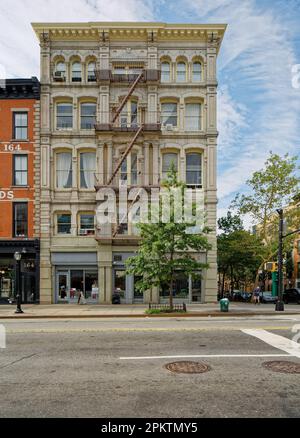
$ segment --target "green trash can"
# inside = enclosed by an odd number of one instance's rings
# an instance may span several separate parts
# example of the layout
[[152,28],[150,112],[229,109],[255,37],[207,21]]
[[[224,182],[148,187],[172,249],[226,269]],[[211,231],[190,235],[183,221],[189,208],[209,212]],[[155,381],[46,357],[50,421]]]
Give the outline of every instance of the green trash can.
[[224,298],[220,300],[220,311],[223,312],[228,312],[229,310],[229,300],[226,298]]

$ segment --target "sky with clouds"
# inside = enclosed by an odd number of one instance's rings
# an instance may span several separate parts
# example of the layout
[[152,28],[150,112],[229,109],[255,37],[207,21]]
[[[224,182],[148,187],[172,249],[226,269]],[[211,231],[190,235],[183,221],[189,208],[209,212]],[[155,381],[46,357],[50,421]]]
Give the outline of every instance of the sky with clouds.
[[287,152],[293,155],[300,155],[300,88],[292,88],[292,66],[300,63],[300,0],[108,0],[1,0],[0,5],[0,65],[8,77],[22,77],[39,76],[39,47],[30,24],[34,21],[151,21],[203,23],[228,23],[228,27],[218,61],[219,97],[218,116],[219,127],[218,166],[218,178],[219,216],[225,214],[230,203],[236,193],[246,191],[245,182],[252,172],[262,168],[265,160],[271,150],[282,155]]

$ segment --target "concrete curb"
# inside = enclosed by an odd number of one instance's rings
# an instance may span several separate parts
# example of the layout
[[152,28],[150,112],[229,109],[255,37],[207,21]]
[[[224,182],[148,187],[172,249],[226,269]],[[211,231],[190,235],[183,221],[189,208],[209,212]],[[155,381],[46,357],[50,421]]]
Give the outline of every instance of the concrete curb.
[[177,318],[204,317],[229,317],[270,316],[289,315],[287,316],[295,315],[295,316],[299,315],[299,312],[277,312],[272,312],[213,312],[191,313],[182,314],[184,313],[170,313],[154,314],[150,315],[146,314],[112,314],[70,315],[30,315],[26,314],[14,315],[10,315],[0,316],[0,321],[6,319],[89,319],[89,318],[93,319],[98,318],[98,319],[113,318],[161,318],[159,317],[168,318],[173,317]]

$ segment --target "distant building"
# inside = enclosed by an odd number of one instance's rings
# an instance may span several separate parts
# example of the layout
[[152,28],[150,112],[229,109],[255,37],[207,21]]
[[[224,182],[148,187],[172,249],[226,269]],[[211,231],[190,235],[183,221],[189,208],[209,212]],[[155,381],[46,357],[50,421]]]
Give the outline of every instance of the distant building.
[[0,219],[0,303],[7,303],[9,299],[15,298],[15,267],[14,252],[22,252],[21,267],[21,277],[22,301],[26,303],[39,302],[39,232],[40,228],[39,221],[40,217],[39,202],[40,172],[40,85],[37,78],[29,79],[8,79],[0,82]]

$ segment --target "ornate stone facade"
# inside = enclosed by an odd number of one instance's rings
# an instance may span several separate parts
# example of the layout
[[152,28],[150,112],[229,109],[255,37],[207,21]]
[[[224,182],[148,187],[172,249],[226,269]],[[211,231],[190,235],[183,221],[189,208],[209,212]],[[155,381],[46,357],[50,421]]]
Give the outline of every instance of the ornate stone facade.
[[[187,155],[192,153],[201,155],[201,182],[197,183],[204,189],[208,224],[213,230],[209,237],[214,249],[198,256],[203,260],[207,260],[210,266],[204,274],[198,301],[215,302],[217,293],[216,237],[216,208],[217,202],[216,169],[217,137],[216,106],[217,92],[216,61],[226,25],[176,25],[157,23],[80,23],[58,24],[34,23],[33,27],[40,42],[41,50],[41,178],[40,209],[41,231],[41,303],[54,303],[67,298],[61,296],[60,289],[68,292],[67,297],[71,303],[70,293],[81,282],[91,301],[110,304],[113,291],[121,281],[125,288],[124,302],[159,302],[158,290],[152,290],[142,298],[134,294],[134,279],[125,277],[121,280],[125,258],[136,250],[136,241],[131,238],[103,243],[92,234],[82,235],[81,214],[87,216],[96,209],[96,192],[93,186],[82,187],[82,179],[89,172],[82,169],[82,153],[95,153],[95,171],[98,182],[103,184],[112,173],[119,158],[133,134],[130,130],[115,129],[110,125],[111,116],[131,86],[124,76],[143,68],[147,73],[146,80],[137,85],[123,112],[131,124],[136,117],[137,123],[162,124],[162,128],[142,132],[132,150],[135,155],[128,159],[127,168],[136,160],[135,171],[144,185],[158,184],[164,165],[164,154],[175,154],[179,177],[185,181],[188,170]],[[83,104],[95,104],[95,121],[100,128],[86,127]],[[63,179],[61,167],[67,164],[70,155],[70,181],[61,188],[60,183]],[[187,300],[193,300],[192,284],[189,278]],[[57,154],[63,154],[62,165],[58,163]],[[172,115],[164,112],[171,107]],[[100,74],[93,76],[94,70]]]

